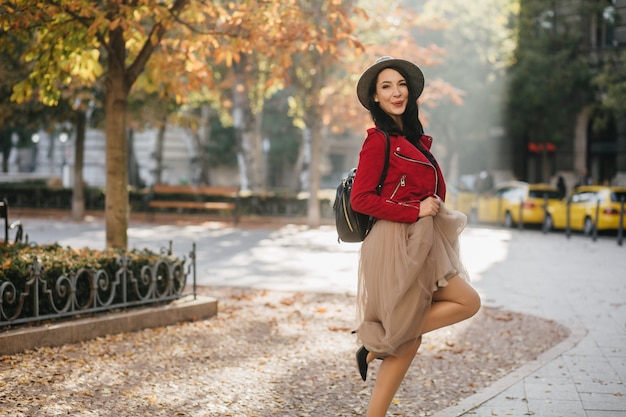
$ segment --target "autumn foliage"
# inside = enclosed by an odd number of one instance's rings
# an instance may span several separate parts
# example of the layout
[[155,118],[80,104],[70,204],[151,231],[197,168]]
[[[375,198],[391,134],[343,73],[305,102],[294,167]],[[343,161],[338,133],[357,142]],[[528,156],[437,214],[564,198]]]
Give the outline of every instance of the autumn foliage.
[[[106,243],[109,248],[126,248],[129,206],[127,200],[128,172],[127,137],[129,96],[141,92],[175,105],[206,103],[230,113],[236,134],[238,151],[243,155],[252,189],[258,189],[260,136],[258,126],[264,100],[280,89],[291,88],[290,115],[299,128],[310,132],[312,147],[310,166],[320,166],[324,133],[361,132],[369,122],[367,112],[358,106],[354,93],[354,85],[359,74],[380,55],[391,55],[412,60],[422,67],[436,64],[444,51],[434,46],[421,46],[415,40],[414,29],[424,24],[416,13],[398,3],[390,3],[380,0],[284,0],[203,1],[199,0],[56,0],[44,2],[37,0],[11,0],[0,5],[0,27],[4,35],[9,33],[26,48],[21,56],[29,74],[13,86],[12,99],[20,103],[34,98],[51,106],[64,99],[76,106],[91,102],[102,103],[106,141]],[[421,102],[428,106],[444,95],[452,96],[454,101],[461,102],[461,93],[442,81],[430,82]],[[315,197],[320,173],[314,170],[311,176],[310,195]],[[311,226],[315,224],[317,202],[310,200]],[[3,36],[0,51],[9,51],[14,45]]]

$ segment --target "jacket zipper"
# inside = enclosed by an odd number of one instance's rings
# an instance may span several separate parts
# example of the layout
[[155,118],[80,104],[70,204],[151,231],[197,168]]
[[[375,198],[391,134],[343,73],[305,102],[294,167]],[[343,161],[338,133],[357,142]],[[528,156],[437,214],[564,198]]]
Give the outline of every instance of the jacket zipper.
[[[394,155],[402,159],[412,162],[424,165],[431,167],[434,171],[435,177],[435,188],[433,194],[437,196],[438,184],[438,177],[436,168],[432,165],[432,164],[410,158],[401,154],[394,152]],[[394,191],[394,192],[390,198],[392,199],[395,195],[395,194],[398,189],[399,185],[398,185]],[[406,185],[404,183],[404,182],[406,175],[405,175],[401,178],[402,186]]]
[[407,174],[403,175],[398,183],[395,188],[392,194],[389,198],[389,199],[393,200],[393,199],[397,192],[400,187],[404,187],[406,184],[405,177],[406,179],[406,175]]

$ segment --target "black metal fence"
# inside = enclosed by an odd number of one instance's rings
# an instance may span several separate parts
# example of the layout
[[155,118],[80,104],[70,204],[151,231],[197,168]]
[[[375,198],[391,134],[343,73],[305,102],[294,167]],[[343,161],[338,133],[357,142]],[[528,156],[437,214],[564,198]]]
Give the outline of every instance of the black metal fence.
[[53,279],[43,279],[42,274],[46,266],[34,258],[29,268],[29,275],[19,289],[11,280],[0,283],[0,328],[5,328],[9,326],[101,312],[116,309],[124,309],[137,306],[166,303],[183,297],[188,278],[193,282],[192,295],[196,298],[196,248],[194,243],[188,257],[172,257],[172,241],[167,248],[161,249],[161,256],[157,261],[141,266],[138,271],[133,267],[131,258],[121,253],[116,259],[117,270],[112,274],[102,269],[84,268],[61,275]]

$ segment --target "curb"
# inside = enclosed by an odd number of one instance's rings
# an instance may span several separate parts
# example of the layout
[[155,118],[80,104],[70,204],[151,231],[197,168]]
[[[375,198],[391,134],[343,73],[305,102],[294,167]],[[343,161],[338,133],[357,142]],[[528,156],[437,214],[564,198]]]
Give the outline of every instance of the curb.
[[195,300],[192,295],[187,295],[166,305],[151,307],[136,308],[121,312],[105,313],[92,317],[65,321],[60,323],[45,324],[27,328],[18,328],[0,333],[0,355],[14,354],[39,347],[49,347],[84,341],[111,334],[137,331],[142,329],[166,326],[181,322],[200,320],[212,317],[217,314],[217,300],[213,298],[204,296],[197,296]]
[[[148,217],[149,212],[130,212],[129,217],[129,227],[138,224],[156,225],[161,224],[201,224],[209,222],[221,223],[226,227],[242,228],[255,227],[272,227],[290,224],[308,225],[308,220],[306,216],[267,216],[251,214],[241,214],[239,222],[235,225],[231,218],[217,214],[205,213],[200,214],[188,213],[178,213],[156,212],[150,221]],[[23,223],[30,219],[62,221],[68,221],[78,223],[87,223],[95,221],[104,221],[104,211],[90,210],[85,212],[83,220],[72,220],[72,210],[11,207],[11,218],[15,220],[22,220]],[[335,218],[319,216],[320,225],[335,225]],[[28,232],[26,224],[24,233]]]
[[587,334],[587,330],[579,327],[564,326],[570,330],[570,334],[566,339],[539,355],[537,359],[527,363],[516,369],[504,377],[490,385],[482,391],[475,394],[462,400],[458,403],[434,414],[430,417],[460,417],[477,408],[506,390],[532,373],[538,370],[564,353],[574,348]]

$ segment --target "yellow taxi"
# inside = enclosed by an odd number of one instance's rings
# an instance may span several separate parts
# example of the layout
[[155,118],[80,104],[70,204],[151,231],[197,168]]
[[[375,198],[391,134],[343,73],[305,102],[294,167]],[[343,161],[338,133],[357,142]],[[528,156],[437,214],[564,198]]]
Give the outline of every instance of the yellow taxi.
[[473,206],[475,205],[477,194],[476,192],[460,188],[454,185],[448,184],[447,187],[446,200],[446,204],[449,208],[453,209],[458,210],[469,216]]
[[477,200],[470,214],[470,220],[474,222],[483,223],[499,224],[509,228],[519,224],[521,218],[522,224],[540,225],[544,223],[545,208],[558,203],[560,199],[560,194],[557,188],[546,184],[531,184],[520,181],[510,181],[498,185],[492,189],[478,196]]
[[[549,207],[544,223],[544,230],[565,229],[567,225],[568,207],[569,211],[570,231],[581,231],[587,235],[591,234],[597,219],[597,231],[617,230],[619,226],[621,202],[626,199],[626,187],[600,186],[592,185],[576,187],[568,198],[561,201],[556,205]],[[622,219],[622,226],[626,228],[626,219]]]

